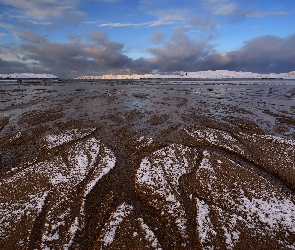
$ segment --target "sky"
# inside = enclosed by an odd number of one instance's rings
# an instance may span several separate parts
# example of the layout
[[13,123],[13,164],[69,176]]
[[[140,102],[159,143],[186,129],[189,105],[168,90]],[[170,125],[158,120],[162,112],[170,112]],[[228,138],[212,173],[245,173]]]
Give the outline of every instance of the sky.
[[251,71],[257,73],[282,73],[295,71],[295,0],[159,0],[155,1],[139,0],[0,0],[0,73],[20,73],[24,72],[51,73],[61,78],[71,78],[84,75],[121,74],[173,73],[185,71],[194,72],[204,70],[222,70]]

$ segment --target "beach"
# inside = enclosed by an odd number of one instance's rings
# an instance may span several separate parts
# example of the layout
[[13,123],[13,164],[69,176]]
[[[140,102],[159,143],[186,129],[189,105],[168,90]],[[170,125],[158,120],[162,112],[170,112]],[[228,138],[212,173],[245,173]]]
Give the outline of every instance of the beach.
[[46,80],[22,83],[0,83],[0,249],[246,249],[295,249],[295,81],[278,80],[174,81],[149,80]]

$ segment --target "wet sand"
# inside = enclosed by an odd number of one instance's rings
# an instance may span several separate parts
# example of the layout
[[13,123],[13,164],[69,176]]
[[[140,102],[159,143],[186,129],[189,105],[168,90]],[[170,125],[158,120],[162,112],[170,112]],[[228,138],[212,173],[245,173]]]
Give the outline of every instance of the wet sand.
[[263,249],[295,249],[295,82],[277,81],[224,82],[220,81],[185,82],[135,81],[74,81],[18,83],[0,83],[0,147],[0,239],[0,249],[62,249],[213,249],[242,249],[246,248]]

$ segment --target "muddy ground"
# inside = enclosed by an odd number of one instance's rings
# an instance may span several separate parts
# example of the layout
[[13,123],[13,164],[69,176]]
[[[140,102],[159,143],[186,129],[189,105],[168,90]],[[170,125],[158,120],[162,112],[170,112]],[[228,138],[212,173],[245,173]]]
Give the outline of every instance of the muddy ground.
[[253,81],[245,82],[233,81],[171,82],[157,81],[79,81],[11,83],[0,82],[0,249],[250,249],[295,249],[295,83],[290,81]]

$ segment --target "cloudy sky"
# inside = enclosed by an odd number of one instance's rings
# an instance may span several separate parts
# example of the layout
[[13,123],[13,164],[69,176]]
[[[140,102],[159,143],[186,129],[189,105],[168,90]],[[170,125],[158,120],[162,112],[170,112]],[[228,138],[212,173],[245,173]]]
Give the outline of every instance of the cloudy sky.
[[143,0],[1,0],[0,7],[0,73],[8,73],[33,71],[51,73],[63,78],[70,78],[82,75],[97,75],[113,73],[121,74],[132,73],[168,72],[210,70],[224,69],[240,71],[250,71],[259,73],[282,72],[295,71],[295,0],[159,0],[155,1]]

